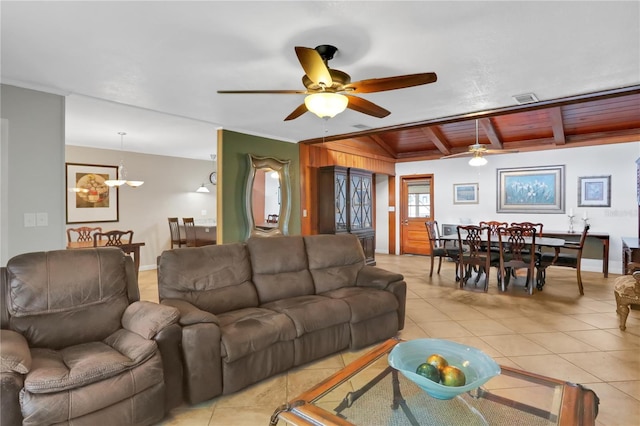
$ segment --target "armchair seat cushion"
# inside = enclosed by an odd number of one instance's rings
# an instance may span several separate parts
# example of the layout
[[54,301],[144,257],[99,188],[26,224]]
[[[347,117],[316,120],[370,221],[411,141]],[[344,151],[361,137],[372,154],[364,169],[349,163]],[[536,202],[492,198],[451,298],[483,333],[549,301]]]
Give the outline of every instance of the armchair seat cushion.
[[283,313],[261,308],[246,308],[228,312],[218,315],[220,323],[222,344],[221,355],[225,361],[230,363],[250,354],[260,351],[280,342],[293,340],[296,336],[296,329],[291,319]]
[[369,288],[357,287],[344,287],[321,294],[324,296],[344,300],[349,306],[351,314],[350,323],[357,323],[388,313],[397,311],[398,307],[398,300],[391,292]]
[[153,356],[157,349],[157,344],[153,341],[144,339],[137,334],[121,329],[102,342],[92,342],[73,346],[60,350],[41,348],[35,348],[31,350],[32,362],[31,372],[26,375],[24,389],[32,393],[53,393],[77,388],[112,377],[141,364]]
[[341,300],[332,298],[314,295],[309,295],[290,298],[268,303],[261,307],[284,313],[294,322],[296,329],[296,337],[319,330],[331,327],[349,322],[351,315],[350,307],[347,303]]

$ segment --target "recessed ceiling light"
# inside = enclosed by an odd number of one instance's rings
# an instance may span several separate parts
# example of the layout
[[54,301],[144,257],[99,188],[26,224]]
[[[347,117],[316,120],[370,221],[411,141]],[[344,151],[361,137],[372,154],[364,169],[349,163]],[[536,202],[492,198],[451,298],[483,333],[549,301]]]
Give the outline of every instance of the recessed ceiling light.
[[539,101],[535,94],[531,93],[525,93],[527,94],[514,95],[513,98],[519,104],[527,104],[537,102]]

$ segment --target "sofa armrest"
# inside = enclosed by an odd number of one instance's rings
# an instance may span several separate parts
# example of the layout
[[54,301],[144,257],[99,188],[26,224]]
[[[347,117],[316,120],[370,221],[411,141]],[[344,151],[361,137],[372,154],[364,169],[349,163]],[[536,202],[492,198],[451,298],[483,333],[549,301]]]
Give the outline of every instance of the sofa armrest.
[[385,290],[391,283],[404,280],[403,275],[373,266],[366,265],[360,270],[356,279],[356,285],[359,286],[371,287]]
[[176,299],[163,299],[161,304],[177,308],[179,310],[180,314],[179,324],[184,327],[185,326],[201,323],[212,323],[218,325],[219,321],[216,315],[198,308],[192,304],[184,300]]
[[2,374],[12,372],[22,374],[26,374],[30,371],[32,361],[29,347],[25,337],[15,331],[3,329],[0,332],[0,355],[1,361],[0,366]]
[[173,307],[160,305],[156,303],[145,301],[138,301],[129,305],[122,316],[122,325],[124,329],[135,333],[146,339],[152,339],[161,331],[165,328],[177,322],[179,318],[179,310]]

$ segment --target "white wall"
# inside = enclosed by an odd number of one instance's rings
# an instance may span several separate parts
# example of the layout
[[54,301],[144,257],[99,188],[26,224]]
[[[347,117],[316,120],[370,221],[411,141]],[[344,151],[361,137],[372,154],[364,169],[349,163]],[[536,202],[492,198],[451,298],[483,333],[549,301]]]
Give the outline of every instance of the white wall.
[[[210,193],[196,193],[197,186],[208,182],[208,177],[213,169],[213,163],[208,161],[107,150],[73,146],[66,146],[66,162],[75,163],[110,165],[116,166],[123,159],[129,178],[146,181],[143,185],[137,188],[124,186],[119,189],[119,221],[89,224],[71,224],[64,227],[100,226],[105,230],[134,230],[134,241],[144,241],[145,246],[141,248],[141,269],[155,269],[157,256],[170,247],[170,237],[167,217],[194,217],[196,223],[214,224],[216,219],[216,186],[208,185]],[[62,223],[67,219],[63,216]],[[212,151],[216,152],[213,144]]]
[[[565,206],[567,212],[572,207],[576,216],[574,227],[579,233],[582,229],[582,214],[587,210],[592,232],[604,232],[610,235],[610,253],[609,270],[613,273],[621,273],[621,236],[638,236],[638,209],[636,197],[636,159],[640,157],[640,142],[578,148],[572,148],[487,156],[488,164],[482,167],[469,167],[467,158],[400,163],[396,164],[397,192],[399,194],[400,177],[415,174],[434,174],[434,186],[435,219],[440,223],[477,223],[482,220],[498,220],[507,222],[528,220],[543,223],[546,230],[568,231],[568,219],[566,214],[509,214],[496,212],[496,196],[497,178],[496,169],[500,168],[565,165]],[[577,207],[578,177],[611,175],[611,207]],[[479,204],[453,205],[453,183],[479,183]],[[584,270],[601,271],[601,261],[585,258],[583,265]],[[399,253],[399,232],[396,243]]]
[[388,190],[389,180],[387,175],[375,174],[375,181],[376,196],[375,201],[375,214],[376,244],[375,253],[380,253],[389,254],[389,243],[388,239],[389,229],[389,216],[388,207],[389,203]]
[[[1,264],[3,265],[14,255],[27,252],[58,249],[64,247],[63,227],[64,221],[64,197],[59,196],[64,192],[64,168],[60,166],[64,161],[64,122],[65,100],[63,96],[10,86],[2,84],[0,93],[3,124],[1,175],[2,179],[0,199],[2,203],[0,220],[2,232]],[[25,227],[24,214],[47,213],[47,226]]]

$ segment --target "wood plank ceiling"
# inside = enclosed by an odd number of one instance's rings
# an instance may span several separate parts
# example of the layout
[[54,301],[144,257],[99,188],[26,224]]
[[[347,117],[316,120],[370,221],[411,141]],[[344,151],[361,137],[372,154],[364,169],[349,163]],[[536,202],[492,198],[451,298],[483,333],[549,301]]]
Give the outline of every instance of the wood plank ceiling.
[[478,120],[478,143],[487,144],[489,149],[531,151],[640,141],[640,85],[550,101],[539,102],[511,107],[383,128],[332,136],[324,139],[311,139],[300,142],[306,144],[331,143],[331,148],[396,162],[438,159],[448,155],[467,152],[469,146],[476,142],[476,120]]

